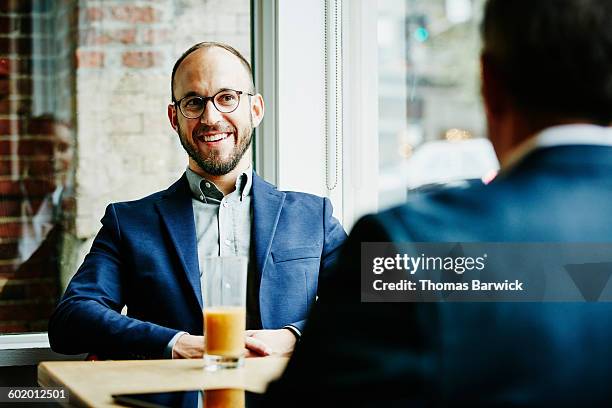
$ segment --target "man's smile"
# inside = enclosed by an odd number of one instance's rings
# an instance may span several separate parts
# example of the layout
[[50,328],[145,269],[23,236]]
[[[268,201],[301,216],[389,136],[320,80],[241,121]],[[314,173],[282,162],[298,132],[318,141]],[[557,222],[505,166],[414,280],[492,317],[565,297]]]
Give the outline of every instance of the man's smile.
[[205,143],[214,143],[219,142],[228,138],[233,135],[233,132],[208,132],[206,133],[200,134],[195,137],[195,138],[198,142]]

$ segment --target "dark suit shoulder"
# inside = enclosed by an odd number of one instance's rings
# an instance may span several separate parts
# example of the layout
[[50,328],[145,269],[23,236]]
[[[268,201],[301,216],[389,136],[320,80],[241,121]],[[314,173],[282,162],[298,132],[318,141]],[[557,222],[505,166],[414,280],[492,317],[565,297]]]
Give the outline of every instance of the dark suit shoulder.
[[394,241],[420,241],[424,242],[433,241],[456,240],[460,238],[469,241],[471,236],[481,232],[478,226],[482,219],[492,217],[497,210],[489,205],[486,196],[492,193],[489,187],[482,184],[472,183],[465,187],[440,188],[423,194],[418,194],[409,197],[405,204],[388,209],[374,216],[376,221]]

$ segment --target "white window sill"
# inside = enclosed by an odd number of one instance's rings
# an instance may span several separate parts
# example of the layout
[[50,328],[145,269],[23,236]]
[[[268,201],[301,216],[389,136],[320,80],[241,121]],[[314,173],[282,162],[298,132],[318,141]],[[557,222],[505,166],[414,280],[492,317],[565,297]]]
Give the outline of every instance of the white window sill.
[[47,333],[28,333],[24,334],[0,335],[0,367],[9,366],[24,366],[35,365],[43,361],[74,360],[84,360],[86,354],[78,355],[64,355],[53,352],[50,348]]

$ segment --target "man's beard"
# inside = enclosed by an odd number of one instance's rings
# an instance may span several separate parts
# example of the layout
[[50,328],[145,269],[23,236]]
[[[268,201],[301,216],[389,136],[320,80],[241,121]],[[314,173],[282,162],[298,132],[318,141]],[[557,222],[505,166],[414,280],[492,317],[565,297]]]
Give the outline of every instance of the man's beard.
[[189,141],[177,122],[177,130],[181,144],[188,154],[204,172],[211,175],[218,176],[224,175],[234,170],[251,144],[252,138],[253,126],[245,127],[239,130],[235,129],[233,133],[237,136],[237,144],[234,145],[233,149],[228,158],[224,160],[220,158],[217,151],[211,150],[205,157],[190,140]]

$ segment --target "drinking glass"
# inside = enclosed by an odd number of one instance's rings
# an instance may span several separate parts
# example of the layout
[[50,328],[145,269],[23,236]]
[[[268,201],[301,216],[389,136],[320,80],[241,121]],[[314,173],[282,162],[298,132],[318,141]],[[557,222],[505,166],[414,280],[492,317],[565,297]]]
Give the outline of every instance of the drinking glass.
[[204,357],[206,370],[214,370],[241,367],[244,363],[244,352],[246,317],[246,301],[248,258],[237,256],[224,256],[222,257],[206,257],[202,263],[202,277],[201,282],[203,286],[204,304],[203,316],[204,320]]

